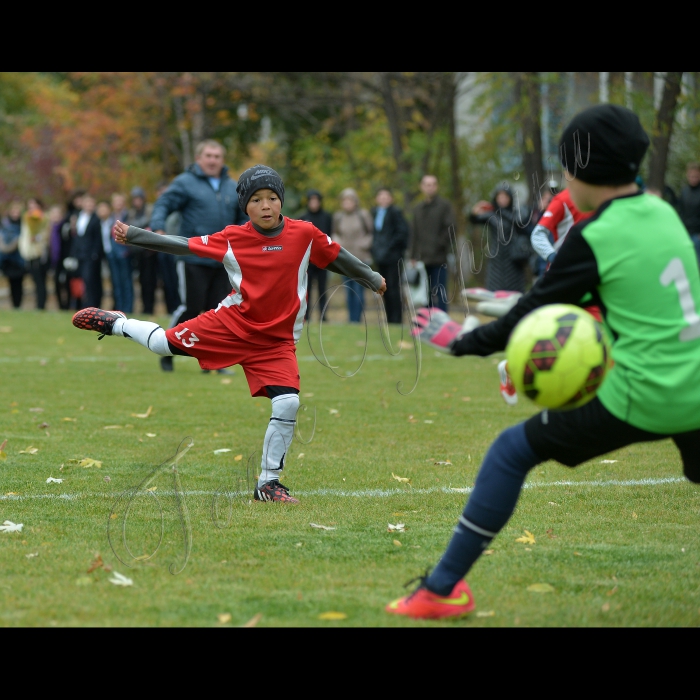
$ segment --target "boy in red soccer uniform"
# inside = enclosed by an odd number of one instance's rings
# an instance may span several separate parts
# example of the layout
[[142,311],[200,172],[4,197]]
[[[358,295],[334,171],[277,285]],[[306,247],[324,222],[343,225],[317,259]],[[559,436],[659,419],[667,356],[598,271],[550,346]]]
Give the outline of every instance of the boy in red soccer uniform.
[[572,226],[589,217],[591,213],[581,213],[572,201],[568,189],[565,189],[554,197],[541,217],[531,235],[531,243],[533,248],[546,262],[551,263],[564,241],[568,232]]
[[162,356],[185,355],[197,358],[202,368],[212,370],[239,364],[243,367],[252,396],[268,396],[272,401],[272,414],[264,440],[260,477],[254,492],[255,500],[299,503],[279,481],[287,450],[293,438],[299,401],[299,373],[295,346],[301,336],[307,303],[307,270],[309,263],[361,281],[381,296],[386,288],[384,279],[308,222],[290,219],[281,215],[285,187],[277,172],[265,165],[256,165],[241,174],[237,189],[240,205],[251,220],[242,226],[232,225],[213,235],[189,238],[156,234],[116,221],[113,231],[114,240],[152,250],[179,255],[194,254],[223,262],[233,290],[216,308],[167,330],[154,323],[127,318],[123,313],[90,308],[75,313],[73,323],[77,328],[126,337]]
[[[581,213],[572,200],[568,188],[554,196],[531,234],[531,243],[534,250],[550,265],[564,242],[571,227],[591,216],[591,213]],[[517,401],[517,392],[507,372],[507,360],[502,360],[498,365],[501,395],[508,405],[515,405]],[[600,321],[599,310],[591,308],[586,309]]]

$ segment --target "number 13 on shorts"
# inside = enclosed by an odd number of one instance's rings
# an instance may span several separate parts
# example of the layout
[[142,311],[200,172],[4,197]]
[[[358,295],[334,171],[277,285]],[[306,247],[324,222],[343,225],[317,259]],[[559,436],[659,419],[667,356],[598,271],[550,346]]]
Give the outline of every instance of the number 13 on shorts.
[[[190,348],[194,346],[195,342],[199,341],[199,339],[192,331],[191,333],[188,328],[183,328],[181,331],[175,332],[175,335],[181,342],[184,347]],[[183,339],[182,337],[184,334],[190,332],[190,337]]]

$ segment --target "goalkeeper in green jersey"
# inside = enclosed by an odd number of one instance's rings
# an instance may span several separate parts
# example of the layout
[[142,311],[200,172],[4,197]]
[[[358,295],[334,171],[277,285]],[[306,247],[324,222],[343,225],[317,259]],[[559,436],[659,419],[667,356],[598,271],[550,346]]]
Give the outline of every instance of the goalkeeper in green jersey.
[[[446,349],[454,355],[487,355],[505,349],[511,331],[528,312],[550,303],[577,304],[588,292],[599,307],[611,337],[614,364],[596,397],[584,406],[570,411],[545,411],[505,431],[493,442],[482,464],[472,492],[447,549],[432,573],[424,577],[414,593],[387,605],[387,612],[418,618],[437,618],[464,615],[474,608],[473,597],[463,577],[511,517],[528,472],[540,463],[551,459],[571,467],[629,444],[671,438],[679,450],[686,478],[700,484],[700,275],[693,244],[675,210],[660,198],[640,192],[634,181],[650,142],[636,115],[623,107],[605,104],[580,112],[565,129],[560,142],[561,158],[573,202],[580,211],[594,213],[573,227],[550,268],[504,317],[453,339]],[[423,341],[439,346],[445,335],[436,325],[418,316],[414,321]]]

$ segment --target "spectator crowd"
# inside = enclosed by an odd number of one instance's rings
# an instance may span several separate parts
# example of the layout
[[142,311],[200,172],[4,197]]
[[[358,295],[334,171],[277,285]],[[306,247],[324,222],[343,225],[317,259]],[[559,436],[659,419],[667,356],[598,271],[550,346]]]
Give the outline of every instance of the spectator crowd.
[[[22,307],[25,278],[32,280],[36,309],[45,309],[51,291],[60,309],[73,311],[108,305],[129,314],[133,314],[138,290],[141,314],[154,315],[158,288],[174,325],[211,308],[231,290],[222,265],[197,259],[176,263],[173,256],[118,244],[110,234],[116,220],[171,235],[202,235],[204,226],[211,234],[229,224],[240,224],[248,220],[237,207],[236,185],[224,164],[225,148],[213,140],[197,145],[196,163],[170,183],[159,184],[152,204],[142,186],[134,186],[128,195],[117,191],[107,198],[97,198],[94,193],[83,189],[72,191],[64,205],[46,206],[38,196],[6,204],[0,225],[0,272],[6,277],[13,308]],[[418,303],[448,310],[448,273],[454,261],[450,232],[457,222],[453,204],[439,194],[439,181],[429,173],[420,180],[421,198],[406,215],[395,203],[391,189],[380,187],[370,208],[364,207],[354,187],[344,188],[331,212],[325,208],[323,192],[311,189],[306,193],[305,210],[291,217],[309,221],[384,277],[388,286],[384,299],[388,323],[402,322],[403,297],[410,289],[402,287],[399,261],[403,259],[409,286],[421,278],[427,293]],[[542,259],[533,249],[531,237],[535,228],[540,238],[547,229],[537,225],[558,190],[547,186],[532,209],[518,204],[509,185],[503,184],[494,191],[490,200],[477,201],[466,217],[476,230],[474,238],[483,255],[486,290],[523,292],[545,271],[552,258]],[[678,196],[668,185],[663,192],[646,190],[665,199],[677,211],[695,245],[700,261],[700,163],[689,163],[686,172],[686,182]],[[309,264],[307,320],[315,308],[320,316],[326,306],[327,272]],[[365,288],[356,280],[344,279],[347,321],[359,324],[365,307]]]

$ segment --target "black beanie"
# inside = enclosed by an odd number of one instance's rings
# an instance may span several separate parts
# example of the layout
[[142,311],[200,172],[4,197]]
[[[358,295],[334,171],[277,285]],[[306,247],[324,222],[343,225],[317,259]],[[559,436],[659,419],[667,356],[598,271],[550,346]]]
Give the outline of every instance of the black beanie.
[[621,106],[609,104],[602,104],[585,110],[576,115],[565,129],[561,138],[559,146],[562,166],[571,174],[585,183],[602,186],[614,186],[628,184],[635,181],[642,161],[650,143],[649,138],[635,113]]
[[249,168],[240,175],[236,189],[239,199],[239,205],[243,212],[246,213],[246,208],[250,199],[255,192],[261,189],[269,189],[275,192],[279,196],[282,206],[284,203],[284,184],[279,174],[273,169],[261,164],[257,164]]

